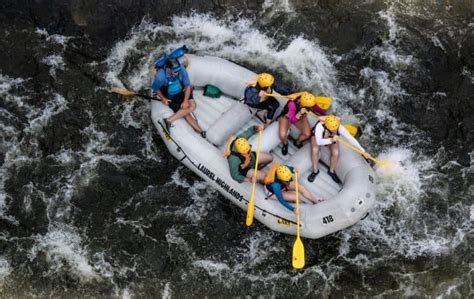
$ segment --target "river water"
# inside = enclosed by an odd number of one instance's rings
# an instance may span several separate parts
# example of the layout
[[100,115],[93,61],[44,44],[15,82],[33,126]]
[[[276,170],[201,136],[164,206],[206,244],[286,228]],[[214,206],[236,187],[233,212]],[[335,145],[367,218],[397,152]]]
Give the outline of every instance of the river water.
[[[6,51],[12,59],[2,62],[0,76],[0,293],[1,297],[32,296],[165,297],[290,297],[467,298],[473,296],[474,259],[472,255],[474,207],[473,101],[473,2],[438,1],[369,1],[347,5],[343,14],[335,11],[347,4],[333,5],[324,2],[269,0],[258,2],[256,9],[217,13],[202,11],[175,13],[166,22],[149,16],[130,26],[126,36],[118,36],[109,47],[95,49],[86,36],[35,26],[22,31],[13,26],[4,28],[2,35],[14,45],[23,38],[32,41],[25,51],[34,59],[35,70],[25,77],[10,69],[21,55]],[[139,98],[123,99],[106,91],[112,86],[125,86],[130,89],[146,91],[150,85],[150,66],[161,54],[185,44],[193,54],[223,57],[256,71],[269,71],[291,86],[333,96],[333,112],[364,125],[363,146],[377,157],[397,162],[391,169],[376,168],[378,179],[376,204],[368,218],[350,228],[319,240],[305,240],[306,268],[298,272],[291,267],[291,249],[295,237],[275,233],[257,223],[250,229],[244,227],[245,214],[169,155],[150,120],[150,103]]]

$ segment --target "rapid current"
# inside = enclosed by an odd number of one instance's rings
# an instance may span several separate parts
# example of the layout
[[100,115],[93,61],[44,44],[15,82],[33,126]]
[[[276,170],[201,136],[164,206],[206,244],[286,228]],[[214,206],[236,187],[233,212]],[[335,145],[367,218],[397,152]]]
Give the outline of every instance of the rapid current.
[[[351,2],[266,0],[235,7],[223,0],[192,10],[182,1],[183,9],[161,19],[142,12],[138,23],[123,21],[129,33],[121,35],[111,29],[106,38],[114,41],[96,46],[93,41],[101,36],[85,34],[38,19],[22,23],[22,8],[10,3],[0,5],[2,58],[0,74],[0,297],[34,296],[133,297],[273,297],[390,298],[405,297],[428,298],[473,298],[474,144],[473,128],[474,5],[473,1],[369,1]],[[361,142],[372,155],[397,162],[395,168],[375,168],[378,176],[376,205],[367,218],[350,228],[318,240],[305,240],[306,268],[298,272],[291,267],[291,249],[295,237],[276,233],[256,222],[250,230],[244,227],[245,214],[168,154],[150,119],[150,103],[140,98],[122,98],[107,91],[114,85],[147,93],[150,87],[150,66],[160,55],[185,44],[193,54],[224,57],[256,72],[269,71],[294,88],[333,96],[333,111],[365,126]],[[83,27],[88,17],[73,13],[54,24],[73,22]],[[87,1],[73,1],[76,7],[88,6]]]

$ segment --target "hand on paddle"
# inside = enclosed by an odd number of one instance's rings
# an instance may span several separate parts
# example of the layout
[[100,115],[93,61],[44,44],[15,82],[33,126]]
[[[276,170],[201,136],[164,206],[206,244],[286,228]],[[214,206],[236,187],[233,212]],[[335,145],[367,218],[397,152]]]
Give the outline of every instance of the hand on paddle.
[[258,131],[263,131],[264,127],[263,125],[256,125],[255,127],[255,131],[260,132]]
[[257,177],[256,176],[252,176],[251,180],[252,182],[252,184],[256,184],[257,181]]
[[169,105],[171,102],[172,101],[167,98],[163,97],[161,100],[161,102],[165,105],[169,106]]

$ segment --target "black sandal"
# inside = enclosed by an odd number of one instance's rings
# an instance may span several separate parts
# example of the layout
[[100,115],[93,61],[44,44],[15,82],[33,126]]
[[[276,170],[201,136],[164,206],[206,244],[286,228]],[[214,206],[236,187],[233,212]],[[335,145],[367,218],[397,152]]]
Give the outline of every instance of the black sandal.
[[308,176],[307,180],[312,183],[312,181],[313,183],[316,177],[319,173],[319,168],[317,172],[314,172],[314,171]]
[[282,147],[281,151],[282,153],[282,155],[286,156],[288,153],[288,144],[284,144]]
[[294,144],[295,147],[299,148],[303,147],[303,143],[298,144],[297,141],[298,140],[294,140],[293,144]]

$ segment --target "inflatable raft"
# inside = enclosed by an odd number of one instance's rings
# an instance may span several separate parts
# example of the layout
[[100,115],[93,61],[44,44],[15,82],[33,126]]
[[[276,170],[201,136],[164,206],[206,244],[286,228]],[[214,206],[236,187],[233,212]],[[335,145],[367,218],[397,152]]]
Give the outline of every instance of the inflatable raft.
[[[256,110],[250,108],[240,101],[243,95],[248,80],[256,76],[256,74],[236,64],[217,57],[186,55],[189,63],[188,71],[194,90],[194,95],[197,105],[194,115],[203,129],[208,132],[205,140],[190,127],[184,119],[176,120],[168,135],[161,120],[173,114],[172,110],[159,101],[151,100],[151,118],[165,144],[172,155],[239,207],[246,211],[253,184],[245,182],[240,184],[231,178],[227,161],[223,154],[226,141],[230,135],[235,135],[254,125],[261,123],[255,115]],[[290,142],[288,155],[281,156],[281,145],[278,135],[278,122],[274,122],[262,132],[261,151],[272,152],[275,162],[291,165],[299,169],[300,177],[299,181],[319,198],[326,200],[316,205],[304,202],[304,198],[300,196],[303,202],[300,206],[301,224],[301,236],[316,239],[349,227],[366,217],[375,200],[375,176],[371,167],[360,155],[341,145],[339,161],[335,172],[342,181],[341,185],[335,183],[326,173],[329,162],[329,150],[322,146],[320,153],[320,173],[312,184],[306,180],[311,171],[310,142],[306,143],[302,148],[298,149]],[[296,215],[284,207],[276,200],[266,199],[263,185],[257,184],[255,199],[255,209],[254,218],[274,231],[296,235]],[[224,94],[217,99],[203,96],[203,87],[208,84],[216,85]],[[249,140],[253,149],[257,148],[257,133]],[[290,135],[296,137],[299,133],[297,127],[291,126]],[[280,110],[285,105],[284,100],[281,100]],[[309,118],[312,126],[316,119]]]

